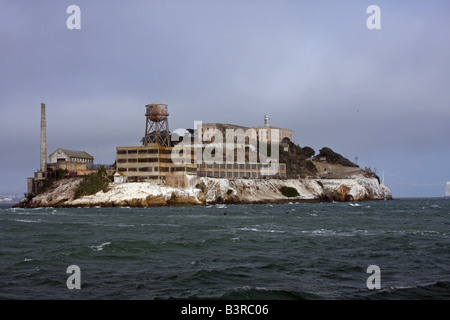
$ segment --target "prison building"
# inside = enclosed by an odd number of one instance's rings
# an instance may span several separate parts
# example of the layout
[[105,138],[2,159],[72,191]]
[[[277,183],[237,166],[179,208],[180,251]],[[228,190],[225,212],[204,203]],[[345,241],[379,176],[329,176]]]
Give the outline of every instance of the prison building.
[[212,164],[202,163],[197,165],[197,176],[202,177],[224,178],[231,179],[243,179],[247,178],[251,179],[274,178],[286,178],[286,163],[279,163],[277,172],[271,171],[269,166],[259,163],[235,163],[229,164],[225,163],[221,164],[216,163]]
[[[154,181],[175,187],[183,187],[186,185],[185,174],[196,174],[197,170],[194,161],[194,148],[182,150],[182,149],[174,151],[174,147],[166,147],[162,146],[158,143],[148,143],[144,146],[122,147],[116,147],[116,165],[117,171],[123,174],[128,182],[145,182]],[[175,163],[172,159],[172,152],[176,152]]]
[[276,129],[278,132],[278,142],[281,144],[286,137],[291,141],[293,140],[293,130],[276,127],[270,125],[270,118],[266,115],[264,119],[264,126],[246,127],[232,124],[218,123],[208,123],[199,125],[197,129],[201,136],[203,141],[211,141],[214,137],[221,136],[224,142],[233,142],[234,139],[242,136],[248,140],[259,141],[266,143],[271,142],[273,133]]

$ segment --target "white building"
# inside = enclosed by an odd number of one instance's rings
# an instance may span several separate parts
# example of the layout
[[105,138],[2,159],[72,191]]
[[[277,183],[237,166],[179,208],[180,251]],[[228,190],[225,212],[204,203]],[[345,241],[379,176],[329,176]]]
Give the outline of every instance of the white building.
[[126,176],[122,173],[117,171],[116,173],[115,171],[114,178],[114,183],[125,183],[126,181]]

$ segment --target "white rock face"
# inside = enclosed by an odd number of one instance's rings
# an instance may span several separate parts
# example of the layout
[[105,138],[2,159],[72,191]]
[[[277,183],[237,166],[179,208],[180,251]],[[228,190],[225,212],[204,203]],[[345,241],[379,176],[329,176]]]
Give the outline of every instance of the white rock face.
[[[378,200],[393,198],[390,190],[375,178],[367,178],[361,175],[352,178],[344,179],[288,179],[284,180],[276,179],[262,179],[258,180],[246,179],[238,179],[232,180],[201,177],[192,177],[189,182],[191,187],[199,185],[204,187],[206,195],[206,202],[214,202],[219,200],[224,200],[248,203],[254,202],[277,201],[289,199],[296,200],[310,200],[327,199],[342,201]],[[288,198],[283,195],[279,189],[284,186],[293,187],[298,191],[299,197]]]
[[[247,179],[237,179],[233,180],[214,178],[190,176],[188,188],[180,189],[159,185],[154,182],[110,183],[108,192],[101,191],[93,195],[85,196],[74,200],[74,193],[81,180],[77,179],[69,179],[58,181],[53,189],[49,191],[36,196],[28,203],[23,205],[32,207],[47,206],[151,206],[178,205],[199,205],[216,202],[247,203],[297,201],[316,201],[320,200],[353,201],[391,199],[392,195],[389,189],[374,178],[367,178],[361,175],[346,179],[261,179],[257,180]],[[285,197],[279,190],[284,186],[295,188],[300,193],[298,197]]]
[[[187,203],[189,198],[195,202],[192,204],[203,204],[200,196],[201,190],[194,188],[178,189],[162,186],[152,182],[136,182],[132,183],[119,183],[121,184],[112,183],[109,185],[110,189],[106,192],[101,191],[94,195],[85,196],[81,198],[68,202],[69,205],[77,206],[90,205],[91,203],[119,205],[133,201],[138,202],[152,199],[156,199],[167,201],[177,199],[181,200],[185,198]],[[147,205],[151,205],[150,201]]]

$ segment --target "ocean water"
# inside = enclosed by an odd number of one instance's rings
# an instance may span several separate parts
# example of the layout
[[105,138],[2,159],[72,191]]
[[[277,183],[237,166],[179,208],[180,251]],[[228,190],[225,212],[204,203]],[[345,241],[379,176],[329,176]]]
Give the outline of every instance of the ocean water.
[[[337,203],[257,205],[219,205],[200,207],[122,208],[67,208],[12,209],[3,203],[0,209],[0,299],[228,299],[232,300],[349,299],[450,299],[450,200],[446,197],[353,203]],[[68,290],[67,281],[71,274],[66,271],[71,264],[79,267],[81,289]],[[380,289],[368,289],[367,281],[373,274],[366,272],[370,265],[378,265]]]

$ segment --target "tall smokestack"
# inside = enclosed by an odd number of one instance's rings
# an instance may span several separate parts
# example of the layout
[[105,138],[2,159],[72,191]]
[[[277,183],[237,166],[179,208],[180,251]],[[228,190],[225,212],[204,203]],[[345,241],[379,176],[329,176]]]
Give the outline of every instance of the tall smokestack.
[[41,142],[40,149],[40,171],[45,172],[47,171],[47,150],[46,129],[46,118],[45,107],[45,103],[41,103],[41,135],[40,142]]

